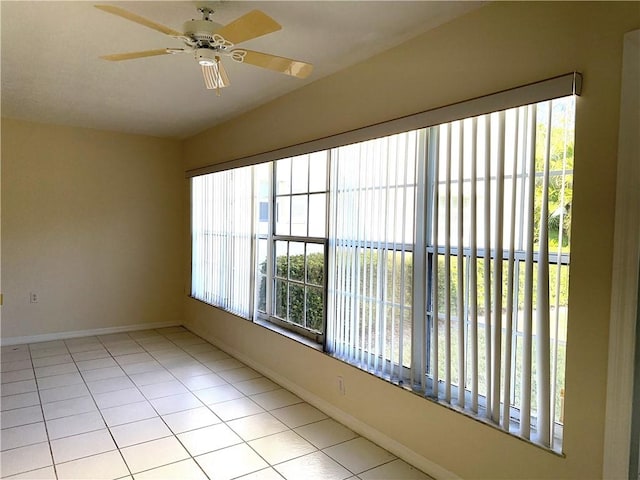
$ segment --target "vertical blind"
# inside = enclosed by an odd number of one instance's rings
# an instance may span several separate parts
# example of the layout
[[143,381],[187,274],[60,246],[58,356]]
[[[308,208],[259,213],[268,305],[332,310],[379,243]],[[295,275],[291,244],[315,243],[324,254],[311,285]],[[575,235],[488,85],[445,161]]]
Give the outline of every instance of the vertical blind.
[[[399,385],[540,445],[560,452],[562,436],[570,245],[575,97],[566,95],[580,92],[581,76],[573,74],[397,120],[326,140],[329,172],[326,291],[326,352]],[[255,286],[271,283],[275,271],[274,236],[264,230],[269,214],[260,222],[264,206],[274,212],[277,196],[254,195],[255,167],[242,167],[211,173],[197,171],[192,180],[192,296],[247,318],[252,318],[254,296],[260,313],[274,300],[268,288],[257,295]],[[318,141],[294,148],[315,151]],[[377,136],[372,140],[358,141],[364,135]],[[385,127],[392,131],[390,136],[380,136]],[[262,245],[260,255],[254,255],[257,243]]]
[[191,295],[195,298],[220,307],[245,318],[250,318],[253,312],[253,247],[254,243],[253,198],[253,183],[252,166],[235,169],[192,178],[192,272]]
[[333,149],[331,159],[331,179],[329,252],[329,310],[332,314],[328,326],[329,349],[335,355],[353,362],[383,377],[404,380],[407,373],[404,366],[410,366],[412,327],[412,273],[417,152],[418,138],[422,132],[415,131]]
[[445,403],[546,447],[558,448],[563,398],[570,218],[574,100],[573,96],[465,119],[332,150],[329,250],[328,350],[334,355],[375,374]]

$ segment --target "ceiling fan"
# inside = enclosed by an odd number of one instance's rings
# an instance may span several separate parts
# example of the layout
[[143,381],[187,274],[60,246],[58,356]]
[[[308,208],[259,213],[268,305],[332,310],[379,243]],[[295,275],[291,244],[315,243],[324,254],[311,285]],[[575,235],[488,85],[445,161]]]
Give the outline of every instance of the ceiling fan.
[[121,17],[160,32],[183,42],[186,48],[165,48],[143,51],[106,55],[99,58],[111,61],[127,60],[153,56],[171,54],[192,53],[201,68],[206,89],[216,89],[219,96],[219,89],[229,85],[229,80],[220,57],[229,57],[234,61],[253,65],[299,78],[306,78],[314,67],[309,63],[269,54],[240,48],[233,48],[236,44],[277,31],[283,28],[275,20],[259,10],[254,10],[223,26],[211,20],[210,16],[214,13],[211,9],[204,7],[197,9],[202,15],[202,19],[190,20],[184,23],[182,33],[116,6],[106,5],[94,5],[98,9]]

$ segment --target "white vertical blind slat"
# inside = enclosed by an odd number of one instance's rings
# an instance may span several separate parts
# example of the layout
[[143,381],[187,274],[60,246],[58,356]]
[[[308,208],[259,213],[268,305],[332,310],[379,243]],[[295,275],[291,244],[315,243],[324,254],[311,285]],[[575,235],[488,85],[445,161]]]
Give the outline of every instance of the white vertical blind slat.
[[[536,337],[537,368],[536,372],[537,388],[537,409],[536,424],[539,443],[544,446],[550,446],[550,424],[549,420],[550,404],[550,338],[549,293],[549,262],[540,260],[537,264],[537,274]],[[546,136],[545,144],[542,192],[539,233],[539,259],[549,259],[548,243],[549,245],[548,224],[549,213],[548,209],[549,195],[548,189],[549,183],[552,106],[550,102],[546,102],[547,112],[545,127]]]
[[494,239],[495,249],[493,276],[493,334],[492,343],[493,347],[492,370],[492,398],[491,418],[498,425],[500,421],[500,398],[502,370],[502,304],[503,282],[503,248],[504,182],[505,146],[505,112],[501,110],[498,114],[498,126],[496,151],[496,173]]

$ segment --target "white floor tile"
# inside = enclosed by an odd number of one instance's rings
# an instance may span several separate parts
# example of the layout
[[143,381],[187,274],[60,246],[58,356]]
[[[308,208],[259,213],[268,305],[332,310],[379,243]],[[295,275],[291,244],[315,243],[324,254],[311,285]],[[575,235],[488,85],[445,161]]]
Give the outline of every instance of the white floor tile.
[[154,360],[153,357],[143,350],[142,350],[137,353],[134,353],[116,356],[115,359],[121,366],[152,361]]
[[346,469],[326,455],[321,452],[315,452],[280,464],[273,467],[287,480],[297,480],[301,479],[310,480],[343,480],[353,475]]
[[2,384],[27,380],[35,378],[34,376],[34,372],[32,368],[17,370],[2,373],[0,377]]
[[84,383],[84,381],[82,377],[79,372],[70,373],[40,378],[37,379],[38,389],[41,390],[65,386]]
[[272,465],[276,464],[311,453],[317,450],[314,446],[292,431],[288,430],[283,432],[248,442],[253,449]]
[[227,422],[227,425],[231,428],[242,438],[247,441],[270,435],[284,431],[289,428],[267,412],[259,414],[245,417]]
[[106,352],[103,345],[99,342],[88,342],[88,343],[68,345],[67,347],[69,351],[73,354],[87,352],[103,350]]
[[146,399],[136,387],[98,394],[94,394],[94,398],[96,403],[100,409],[108,408],[133,403],[144,401]]
[[119,448],[122,448],[149,441],[173,435],[171,431],[159,417],[154,417],[148,419],[116,426],[109,428]]
[[233,384],[233,386],[246,395],[252,395],[266,392],[276,390],[281,388],[279,385],[264,377],[261,377],[253,379],[236,383]]
[[40,391],[40,397],[43,403],[47,403],[70,399],[85,396],[89,396],[90,394],[85,384],[75,384],[66,386],[53,388]]
[[218,361],[231,358],[228,354],[220,350],[216,349],[216,350],[206,352],[198,353],[192,353],[192,356],[197,359],[204,364]]
[[221,423],[211,426],[190,431],[176,435],[192,456],[199,455],[231,446],[242,443],[242,439],[224,423]]
[[237,480],[283,480],[283,478],[277,471],[270,467],[265,469],[237,478]]
[[143,472],[135,475],[135,480],[174,480],[178,479],[183,480],[208,480],[208,478],[193,459],[187,459],[168,465]]
[[163,368],[162,370],[157,370],[148,372],[132,374],[129,375],[132,381],[138,386],[142,386],[168,382],[175,381],[175,377],[173,375]]
[[288,391],[283,389],[281,389],[272,391],[254,395],[250,398],[267,410],[272,410],[278,408],[280,408],[302,402],[301,399]]
[[151,399],[164,397],[184,393],[188,393],[188,389],[177,380],[173,380],[165,382],[152,384],[148,385],[140,386],[140,389],[147,399]]
[[209,369],[200,363],[196,363],[170,369],[171,373],[177,378],[181,380],[189,379],[189,378],[212,373]]
[[139,340],[139,342],[148,353],[154,354],[154,352],[160,352],[166,350],[171,350],[176,349],[176,345],[167,340],[163,337],[159,339],[154,338],[142,341],[143,340]]
[[3,429],[13,427],[39,422],[43,421],[42,411],[40,405],[32,406],[9,410],[0,412],[0,424]]
[[58,418],[85,413],[97,410],[95,403],[91,397],[80,397],[43,404],[42,408],[46,419],[51,420]]
[[123,365],[122,368],[128,375],[132,375],[140,373],[153,372],[151,371],[166,370],[158,361],[152,359],[152,360],[140,363],[138,363]]
[[235,383],[257,378],[262,377],[262,375],[256,371],[248,367],[241,367],[228,370],[219,371],[218,375],[230,383]]
[[140,339],[155,338],[164,338],[158,333],[153,329],[150,329],[146,330],[141,330],[130,332],[128,332],[129,336],[133,339],[137,341]]
[[119,390],[130,388],[135,386],[131,380],[127,377],[122,377],[118,376],[113,378],[106,378],[106,379],[87,382],[88,389],[94,394],[102,393]]
[[88,382],[96,381],[126,376],[125,372],[119,367],[109,367],[105,368],[80,372],[85,381]]
[[221,421],[213,412],[206,407],[202,407],[183,411],[165,415],[162,418],[175,434],[181,433],[192,430],[220,423]]
[[38,379],[45,377],[74,373],[79,372],[74,362],[70,363],[65,363],[35,368],[35,374]]
[[23,349],[21,350],[17,349],[15,350],[3,350],[0,354],[0,362],[5,363],[3,362],[8,362],[24,360],[28,360],[31,358],[28,349]]
[[220,418],[224,421],[232,420],[264,412],[264,409],[247,397],[243,397],[229,401],[213,404],[208,407]]
[[71,355],[76,362],[106,358],[111,357],[107,350],[102,347],[92,350],[73,353]]
[[8,476],[42,468],[53,464],[48,442],[44,442],[38,444],[26,446],[5,451],[0,453],[0,463],[3,476]]
[[0,367],[1,372],[3,373],[11,371],[27,369],[32,367],[32,363],[31,359],[25,359],[23,360],[7,361],[3,361]]
[[317,447],[321,449],[356,438],[358,435],[341,424],[332,419],[327,419],[314,423],[296,428],[295,431]]
[[108,426],[110,427],[154,417],[158,415],[151,405],[151,404],[145,401],[104,409],[101,412]]
[[366,439],[362,437],[357,438],[325,449],[322,451],[328,455],[355,474],[368,470],[395,459],[395,456]]
[[145,351],[142,347],[137,344],[133,343],[133,344],[114,345],[114,346],[109,345],[105,345],[107,349],[113,357],[132,354],[141,353],[145,353]]
[[186,459],[190,456],[175,437],[167,437],[121,449],[122,454],[132,473],[140,472]]
[[5,478],[15,480],[21,479],[28,480],[56,480],[56,475],[53,466],[49,466],[43,468],[8,477]]
[[48,341],[33,343],[29,344],[29,349],[31,350],[32,354],[37,351],[42,351],[48,349],[66,347],[64,340],[52,340]]
[[223,371],[245,367],[245,365],[239,361],[231,357],[209,362],[202,362],[206,366],[216,373],[219,373]]
[[184,346],[183,349],[192,355],[196,353],[210,352],[219,350],[217,348],[208,343],[202,343],[198,344]]
[[92,412],[51,420],[46,422],[49,437],[51,440],[105,428],[105,423],[97,410]]
[[72,356],[69,354],[60,354],[62,355],[57,355],[49,357],[38,358],[34,358],[32,361],[34,367],[38,367],[51,366],[60,364],[69,363],[73,362]]
[[150,402],[160,415],[164,415],[194,408],[202,407],[203,403],[191,393],[183,393],[185,394],[174,395],[150,400]]
[[385,480],[389,479],[400,480],[430,480],[431,478],[419,470],[411,466],[399,459],[397,459],[388,463],[359,474],[359,477],[363,480]]
[[128,475],[129,471],[119,452],[116,450],[56,465],[56,468],[59,480],[79,480],[83,479],[90,480],[108,480],[117,479]]
[[85,371],[111,367],[118,366],[114,359],[110,357],[105,357],[101,358],[80,361],[76,361],[77,366],[80,371]]
[[70,353],[64,344],[62,346],[50,348],[46,348],[35,350],[32,349],[31,354],[32,359],[41,358],[58,355],[66,354]]
[[169,369],[173,369],[192,365],[196,361],[185,352],[181,350],[181,355],[174,355],[168,358],[159,358],[158,360],[165,368]]
[[244,397],[244,394],[230,385],[226,384],[192,392],[201,400],[201,401],[208,405],[231,400]]
[[166,360],[177,358],[181,358],[185,359],[189,361],[193,359],[189,355],[178,347],[174,345],[170,347],[165,347],[161,349],[157,350],[149,350],[149,352],[157,361],[162,362]]
[[0,387],[0,391],[2,396],[16,395],[36,391],[37,389],[35,380],[24,380],[26,381],[15,382],[4,384]]
[[200,390],[213,387],[227,384],[227,382],[216,374],[214,373],[208,373],[208,374],[193,376],[185,378],[181,378],[181,382],[186,385],[189,389],[193,391]]
[[37,390],[32,392],[22,393],[21,394],[5,396],[1,397],[0,402],[0,411],[8,410],[36,405],[39,405],[40,399]]
[[54,440],[51,443],[51,449],[53,453],[53,457],[56,464],[70,461],[110,451],[117,448],[112,438],[107,429],[103,429],[86,433]]
[[6,450],[34,444],[44,442],[48,440],[44,424],[43,422],[36,423],[9,428],[5,428],[4,425],[1,431],[1,437],[0,446],[3,451]]
[[266,468],[269,465],[261,458],[247,445],[243,443],[199,456],[195,459],[209,477],[218,480],[227,480],[256,471]]
[[280,420],[290,428],[294,428],[319,421],[328,418],[323,412],[306,403],[300,403],[293,405],[270,411],[272,412],[270,413]]

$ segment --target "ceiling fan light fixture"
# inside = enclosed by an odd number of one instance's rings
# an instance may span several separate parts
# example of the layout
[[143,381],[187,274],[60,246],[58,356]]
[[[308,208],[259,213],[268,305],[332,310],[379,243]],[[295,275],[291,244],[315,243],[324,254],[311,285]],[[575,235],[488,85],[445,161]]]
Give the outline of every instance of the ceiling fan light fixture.
[[222,63],[220,62],[220,58],[216,56],[213,64],[201,64],[201,66],[204,82],[207,89],[215,89],[217,94],[220,95],[219,89],[229,85],[229,79]]

